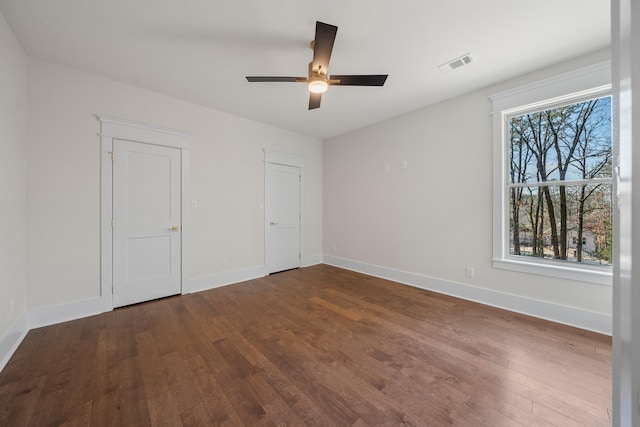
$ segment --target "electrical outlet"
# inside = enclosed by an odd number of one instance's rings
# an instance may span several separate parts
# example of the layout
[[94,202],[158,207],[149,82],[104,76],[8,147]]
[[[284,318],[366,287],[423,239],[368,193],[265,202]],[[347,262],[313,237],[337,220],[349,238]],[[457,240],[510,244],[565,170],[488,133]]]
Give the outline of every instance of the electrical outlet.
[[337,248],[336,244],[333,244],[331,248],[332,252],[335,252],[333,253],[337,252]]
[[222,257],[221,260],[221,265],[222,267],[226,267],[228,264],[228,258],[226,257]]
[[466,277],[471,278],[475,277],[474,276],[474,268],[472,267],[466,267],[466,271],[465,273]]

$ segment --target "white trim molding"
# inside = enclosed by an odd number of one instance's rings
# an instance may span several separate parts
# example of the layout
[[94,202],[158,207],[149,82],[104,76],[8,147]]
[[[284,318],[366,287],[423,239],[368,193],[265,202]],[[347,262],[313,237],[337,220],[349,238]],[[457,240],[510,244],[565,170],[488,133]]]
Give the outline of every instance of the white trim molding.
[[611,88],[611,61],[603,61],[595,64],[522,86],[494,94],[489,97],[493,105],[493,111],[497,112],[526,106],[530,108],[537,103],[544,101],[545,105],[550,100],[560,99],[570,95],[571,97],[584,91],[591,91],[595,88]]
[[265,162],[278,164],[297,167],[302,168],[304,167],[304,157],[294,154],[288,153],[265,149],[263,149],[264,153],[264,160]]
[[34,308],[28,311],[28,317],[29,329],[37,328],[91,316],[102,313],[103,304],[101,298],[93,298]]
[[0,372],[2,371],[29,331],[28,316],[26,312],[20,316],[0,340]]
[[188,179],[189,175],[189,147],[191,135],[185,132],[125,120],[103,115],[95,115],[101,124],[101,182],[100,186],[101,198],[101,287],[100,298],[102,311],[109,311],[113,309],[112,289],[113,285],[113,250],[112,237],[113,187],[113,167],[112,163],[113,141],[119,139],[180,149],[181,153],[181,251],[181,279],[182,293],[187,292],[189,243],[189,211],[188,207],[189,193]]
[[26,311],[14,324],[11,328],[0,340],[0,371],[2,371],[23,340],[31,329],[42,327],[99,314],[104,311],[101,299],[100,297],[84,300],[76,301],[54,305],[39,307]]
[[474,286],[440,279],[418,274],[343,258],[332,256],[324,254],[324,263],[330,265],[390,280],[411,286],[444,294],[519,313],[546,320],[608,335],[612,335],[612,319],[611,315],[548,302]]
[[189,149],[191,134],[184,132],[125,120],[104,115],[96,115],[101,123],[101,131],[100,135],[115,138],[151,144],[178,148]]
[[303,256],[301,260],[301,267],[307,267],[315,265],[322,264],[323,262],[323,256],[320,254],[316,254],[318,255],[313,255]]
[[266,276],[268,274],[265,265],[261,265],[243,269],[235,270],[221,273],[209,276],[190,279],[188,282],[188,293],[194,293],[204,291],[238,283]]

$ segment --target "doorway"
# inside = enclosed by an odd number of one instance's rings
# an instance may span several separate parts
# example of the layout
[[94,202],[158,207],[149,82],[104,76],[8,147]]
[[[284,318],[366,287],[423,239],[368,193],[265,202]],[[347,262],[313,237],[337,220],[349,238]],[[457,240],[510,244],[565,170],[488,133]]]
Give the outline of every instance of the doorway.
[[302,213],[303,179],[303,159],[295,155],[265,151],[265,263],[268,274],[301,267],[302,250],[302,229],[303,217]]
[[101,295],[103,309],[107,311],[117,307],[181,293],[186,282],[187,222],[184,214],[187,187],[189,135],[181,132],[126,121],[104,116],[97,116],[101,122]]

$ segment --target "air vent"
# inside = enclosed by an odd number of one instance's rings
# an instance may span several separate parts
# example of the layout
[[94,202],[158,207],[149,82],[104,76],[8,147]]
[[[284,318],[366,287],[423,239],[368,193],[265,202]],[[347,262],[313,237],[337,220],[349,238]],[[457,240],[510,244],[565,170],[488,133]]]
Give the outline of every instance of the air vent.
[[475,58],[469,53],[454,59],[443,64],[437,67],[444,73],[446,73],[461,67],[469,64],[475,62]]

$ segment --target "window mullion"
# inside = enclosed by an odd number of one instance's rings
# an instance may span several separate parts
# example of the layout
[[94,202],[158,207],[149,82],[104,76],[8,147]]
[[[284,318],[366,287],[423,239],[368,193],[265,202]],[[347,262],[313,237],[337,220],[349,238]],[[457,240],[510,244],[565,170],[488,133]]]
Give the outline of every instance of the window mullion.
[[591,179],[571,180],[535,182],[511,183],[507,183],[507,188],[534,187],[541,187],[574,186],[582,185],[601,184],[610,184],[613,182],[612,178],[595,178]]

